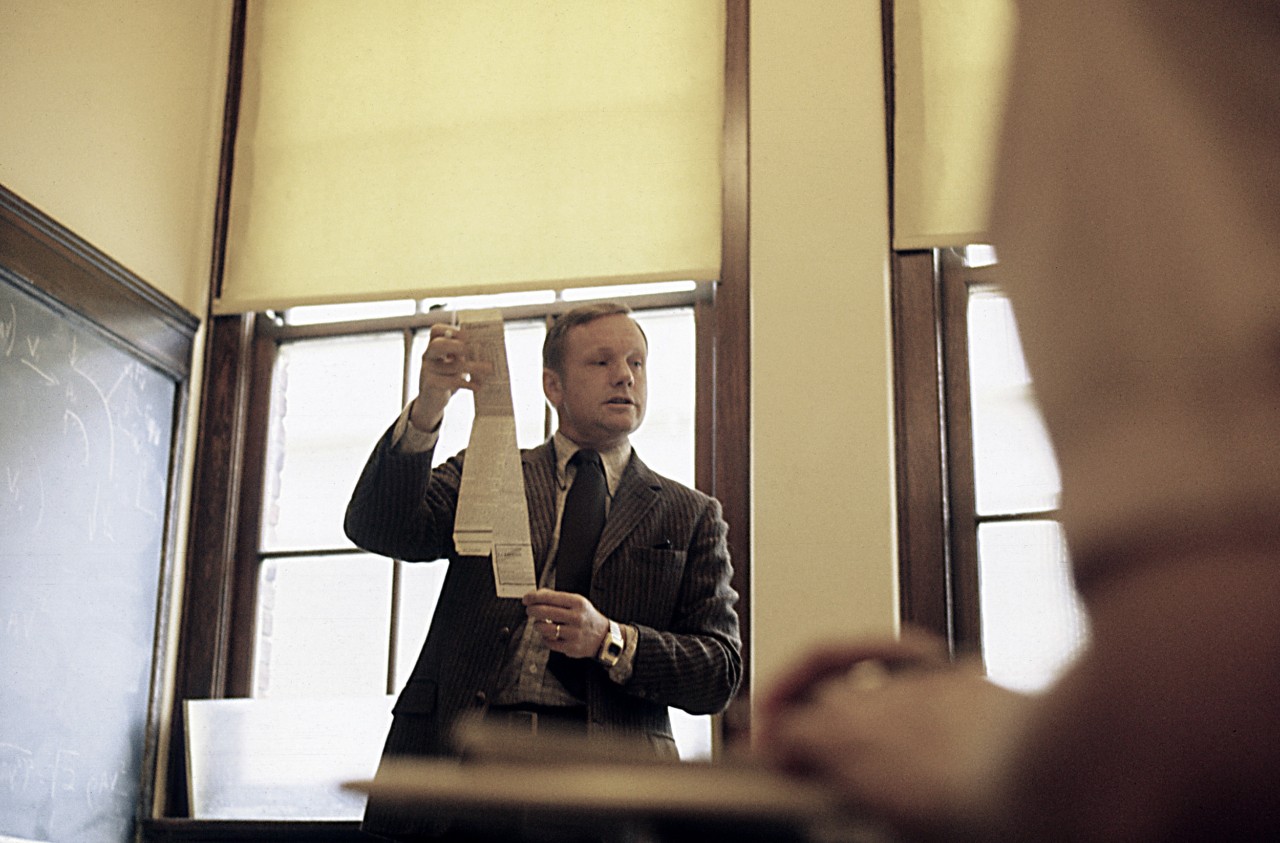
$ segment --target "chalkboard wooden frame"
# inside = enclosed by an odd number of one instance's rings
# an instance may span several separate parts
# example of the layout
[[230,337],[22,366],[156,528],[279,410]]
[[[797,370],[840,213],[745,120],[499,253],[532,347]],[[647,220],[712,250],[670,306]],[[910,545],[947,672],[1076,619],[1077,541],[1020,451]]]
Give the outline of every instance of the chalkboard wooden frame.
[[167,659],[178,514],[175,493],[181,474],[194,342],[199,320],[132,272],[0,184],[0,270],[5,281],[73,321],[93,324],[99,337],[110,346],[158,370],[175,385],[165,503],[154,635],[147,693],[143,755],[135,816],[139,822],[153,814],[163,690],[163,675]]
[[0,263],[27,284],[91,321],[113,336],[121,348],[166,372],[174,381],[185,385],[189,379],[195,333],[200,320],[134,274],[0,184]]

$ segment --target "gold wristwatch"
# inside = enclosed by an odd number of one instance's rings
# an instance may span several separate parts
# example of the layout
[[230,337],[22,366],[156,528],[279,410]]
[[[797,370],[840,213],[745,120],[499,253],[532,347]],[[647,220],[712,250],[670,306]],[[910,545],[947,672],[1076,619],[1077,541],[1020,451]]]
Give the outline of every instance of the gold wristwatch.
[[609,630],[596,657],[598,662],[608,669],[616,665],[624,649],[625,641],[619,623],[611,620],[609,624]]

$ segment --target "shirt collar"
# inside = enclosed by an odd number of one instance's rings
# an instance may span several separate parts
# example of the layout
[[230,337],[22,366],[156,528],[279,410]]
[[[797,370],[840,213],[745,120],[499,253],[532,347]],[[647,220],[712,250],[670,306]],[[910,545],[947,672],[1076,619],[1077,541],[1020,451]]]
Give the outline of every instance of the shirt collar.
[[[613,496],[632,454],[632,447],[628,439],[608,450],[599,451],[605,473],[607,486],[610,497]],[[582,448],[558,430],[553,434],[552,441],[556,458],[557,478],[562,489],[568,485],[567,466],[569,461],[576,452]]]

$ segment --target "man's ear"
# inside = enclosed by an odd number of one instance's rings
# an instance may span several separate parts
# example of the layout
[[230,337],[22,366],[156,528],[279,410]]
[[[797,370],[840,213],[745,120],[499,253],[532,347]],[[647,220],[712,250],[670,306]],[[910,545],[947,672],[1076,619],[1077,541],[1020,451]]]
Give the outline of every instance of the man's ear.
[[557,372],[549,368],[544,368],[543,373],[543,383],[544,393],[551,406],[557,408],[560,406],[563,393],[562,383]]

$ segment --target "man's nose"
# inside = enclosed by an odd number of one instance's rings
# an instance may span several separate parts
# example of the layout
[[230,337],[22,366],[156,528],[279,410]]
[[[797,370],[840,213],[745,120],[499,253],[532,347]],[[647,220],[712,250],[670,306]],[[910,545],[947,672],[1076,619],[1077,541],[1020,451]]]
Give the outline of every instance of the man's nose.
[[620,385],[631,385],[634,381],[634,374],[629,363],[623,361],[614,365],[613,382]]

